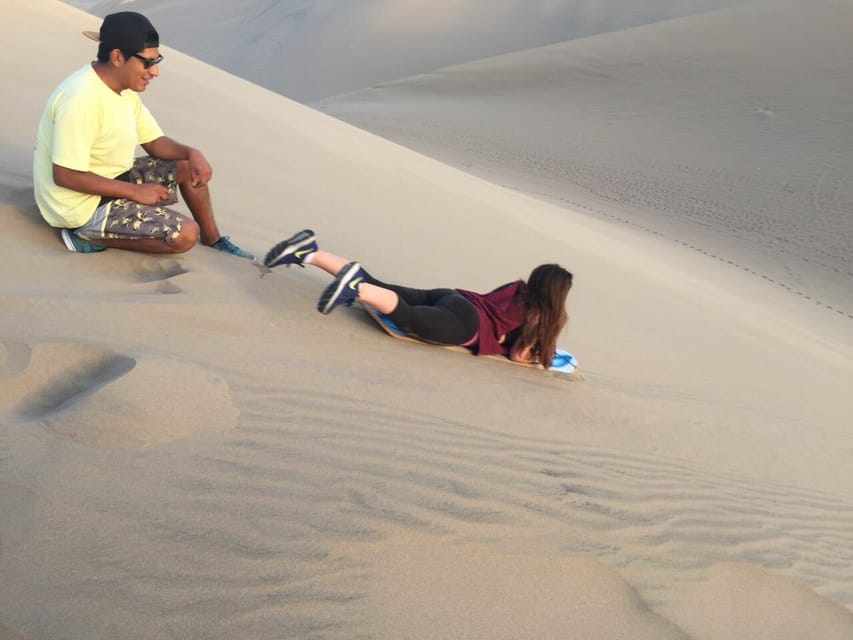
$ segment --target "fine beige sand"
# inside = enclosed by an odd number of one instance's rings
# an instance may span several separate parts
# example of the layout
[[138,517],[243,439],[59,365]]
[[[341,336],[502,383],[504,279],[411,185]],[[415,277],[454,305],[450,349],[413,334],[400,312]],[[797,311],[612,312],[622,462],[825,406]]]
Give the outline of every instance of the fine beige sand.
[[101,17],[116,10],[133,9],[148,15],[160,31],[161,41],[209,63],[301,102],[319,99],[446,66],[652,22],[744,4],[745,0],[515,0],[239,0],[66,0]]
[[[44,101],[57,82],[95,54],[80,30],[97,28],[100,19],[55,1],[10,0],[5,11],[8,55],[0,63],[8,88],[0,122],[0,209],[2,216],[0,295],[0,638],[344,638],[847,639],[853,636],[853,430],[853,336],[850,316],[668,237],[504,188],[382,139],[172,50],[144,98],[169,135],[203,149],[216,169],[212,185],[220,227],[239,243],[261,255],[275,241],[305,226],[315,229],[322,246],[360,260],[379,276],[418,286],[456,286],[484,290],[529,272],[538,262],[558,261],[575,272],[568,328],[559,343],[579,357],[582,375],[570,378],[390,339],[354,307],[321,317],[314,304],[328,277],[314,269],[266,269],[203,247],[174,258],[109,251],[92,255],[70,254],[34,208],[30,163],[35,130]],[[838,138],[850,127],[839,115]],[[534,114],[517,126],[536,128]]]
[[853,2],[818,0],[807,7],[797,0],[771,0],[702,15],[692,16],[452,67],[319,102],[315,105],[337,117],[483,177],[603,219],[650,232],[760,277],[853,320],[853,144],[849,100],[853,92]]

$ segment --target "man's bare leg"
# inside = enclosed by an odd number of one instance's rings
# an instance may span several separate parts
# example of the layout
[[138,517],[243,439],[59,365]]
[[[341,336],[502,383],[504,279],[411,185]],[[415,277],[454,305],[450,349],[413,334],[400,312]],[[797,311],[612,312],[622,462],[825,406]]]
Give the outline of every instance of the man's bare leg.
[[196,187],[191,184],[191,178],[188,161],[183,160],[176,163],[177,169],[176,181],[179,187],[182,197],[198,226],[202,244],[209,246],[217,242],[221,236],[215,220],[210,192],[208,186]]
[[90,242],[112,248],[149,253],[170,254],[183,253],[195,246],[199,237],[199,226],[192,219],[184,218],[179,236],[168,242],[162,239],[150,237],[130,238],[100,238],[96,240],[85,238]]

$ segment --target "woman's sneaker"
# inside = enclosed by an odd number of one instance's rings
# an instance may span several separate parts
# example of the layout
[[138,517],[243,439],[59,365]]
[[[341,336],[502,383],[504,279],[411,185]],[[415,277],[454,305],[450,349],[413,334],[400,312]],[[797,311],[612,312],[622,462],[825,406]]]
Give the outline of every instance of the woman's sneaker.
[[318,311],[327,315],[336,305],[343,304],[350,306],[358,296],[358,288],[364,280],[365,274],[359,262],[350,262],[342,268],[331,284],[325,289],[318,302]]
[[313,230],[306,229],[297,233],[291,237],[277,244],[269,250],[264,259],[264,265],[269,268],[278,266],[295,264],[304,268],[304,259],[312,253],[316,252],[318,249]]

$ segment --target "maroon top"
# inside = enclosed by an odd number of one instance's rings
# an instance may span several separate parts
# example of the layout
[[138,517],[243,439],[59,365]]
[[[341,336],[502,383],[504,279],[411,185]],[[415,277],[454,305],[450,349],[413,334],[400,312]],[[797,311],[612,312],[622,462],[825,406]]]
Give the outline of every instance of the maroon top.
[[503,344],[497,342],[502,336],[506,336],[512,331],[521,327],[524,321],[525,313],[523,298],[525,284],[521,279],[503,285],[486,294],[481,294],[457,288],[458,292],[473,303],[477,310],[479,322],[478,341],[469,347],[477,355],[508,354],[512,343],[506,338]]

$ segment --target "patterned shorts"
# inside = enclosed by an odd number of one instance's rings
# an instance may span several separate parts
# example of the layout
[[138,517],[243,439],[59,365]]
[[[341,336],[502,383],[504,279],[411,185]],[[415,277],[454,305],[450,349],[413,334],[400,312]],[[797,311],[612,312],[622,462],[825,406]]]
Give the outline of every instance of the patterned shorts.
[[172,160],[163,160],[145,156],[136,159],[132,168],[127,172],[116,178],[137,184],[158,183],[167,188],[169,193],[167,199],[163,201],[162,206],[148,206],[123,198],[112,199],[104,198],[88,222],[75,230],[78,235],[91,240],[121,238],[157,238],[169,243],[180,235],[185,216],[167,206],[177,203],[176,180],[176,162]]

